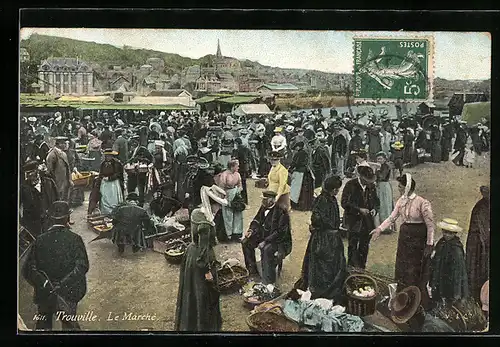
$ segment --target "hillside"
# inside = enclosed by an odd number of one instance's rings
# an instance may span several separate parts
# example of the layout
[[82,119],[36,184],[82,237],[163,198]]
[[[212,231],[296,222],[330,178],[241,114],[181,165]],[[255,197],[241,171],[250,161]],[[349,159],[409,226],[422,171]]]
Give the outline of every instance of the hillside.
[[[143,49],[137,49],[125,46],[123,47],[51,36],[33,34],[28,39],[20,41],[20,47],[26,48],[30,55],[29,67],[24,67],[22,71],[26,70],[28,75],[36,75],[36,66],[44,59],[51,57],[77,57],[93,65],[101,74],[117,65],[124,67],[139,67],[146,63],[147,59],[155,57],[163,59],[165,63],[165,75],[181,74],[185,68],[194,65],[209,66],[215,55],[207,55],[198,59],[192,59],[175,54]],[[266,66],[254,61],[246,60],[240,60],[244,72],[255,77],[259,76],[268,82],[281,82],[302,83],[310,86],[310,89],[321,90],[332,90],[332,86],[339,86],[339,79],[352,82],[353,75],[349,74],[341,74],[329,73],[313,70],[283,68]],[[490,80],[478,81],[452,81],[436,78],[434,82],[435,90],[435,98],[439,99],[448,97],[455,92],[484,92],[490,95]],[[27,80],[31,83],[37,79],[27,78],[22,72],[21,81]]]

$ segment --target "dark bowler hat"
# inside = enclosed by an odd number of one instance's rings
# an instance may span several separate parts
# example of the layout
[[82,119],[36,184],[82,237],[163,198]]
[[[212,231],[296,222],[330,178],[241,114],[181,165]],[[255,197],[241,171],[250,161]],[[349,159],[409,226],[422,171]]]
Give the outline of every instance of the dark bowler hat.
[[372,183],[376,181],[376,176],[373,170],[370,166],[358,166],[357,169],[358,174],[368,183]]
[[126,199],[130,201],[130,200],[133,201],[138,201],[139,199],[139,197],[137,193],[133,192],[132,192],[128,194]]
[[56,219],[61,219],[69,216],[71,212],[70,208],[68,203],[64,201],[55,201],[51,206],[49,210],[49,214],[51,218]]
[[38,169],[38,162],[36,161],[28,161],[30,162],[26,162],[23,166],[23,170],[26,172],[30,172],[34,171]]
[[276,198],[277,194],[276,192],[268,190],[267,190],[262,193],[262,198],[274,198],[272,199]]

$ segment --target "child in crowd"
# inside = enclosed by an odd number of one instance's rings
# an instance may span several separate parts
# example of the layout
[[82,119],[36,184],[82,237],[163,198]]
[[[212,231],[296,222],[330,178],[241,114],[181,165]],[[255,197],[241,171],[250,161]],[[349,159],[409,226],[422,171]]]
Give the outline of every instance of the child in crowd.
[[469,148],[465,147],[464,164],[467,168],[471,168],[474,166],[476,154],[475,155],[474,147],[472,146]]

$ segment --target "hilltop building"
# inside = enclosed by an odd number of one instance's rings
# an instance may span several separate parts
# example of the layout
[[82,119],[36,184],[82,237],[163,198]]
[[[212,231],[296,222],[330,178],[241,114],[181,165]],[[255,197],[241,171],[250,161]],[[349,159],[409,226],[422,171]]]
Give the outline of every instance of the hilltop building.
[[76,58],[49,58],[42,61],[38,68],[38,72],[40,91],[52,95],[67,95],[71,94],[80,95],[91,95],[94,91],[94,78],[92,68],[85,62]]
[[28,62],[30,60],[30,56],[28,52],[25,48],[20,48],[20,62],[25,63],[23,62]]

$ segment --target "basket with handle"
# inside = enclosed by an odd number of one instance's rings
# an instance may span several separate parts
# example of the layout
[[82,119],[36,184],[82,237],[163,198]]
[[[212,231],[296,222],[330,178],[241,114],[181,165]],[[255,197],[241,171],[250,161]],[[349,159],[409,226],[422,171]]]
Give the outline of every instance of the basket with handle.
[[218,277],[218,288],[221,293],[231,293],[236,291],[248,281],[249,273],[247,269],[239,265],[232,266],[228,263],[224,263],[217,271]]
[[74,187],[86,187],[90,186],[91,182],[93,178],[92,174],[89,172],[81,172],[79,176],[78,176],[73,179],[72,177],[72,182],[73,180]]
[[[273,306],[264,311],[253,313],[246,317],[246,322],[248,326],[252,332],[298,332],[300,329],[299,324],[295,322],[286,317],[281,307],[279,306]],[[279,310],[279,313],[275,312]]]
[[[362,316],[360,317],[374,314],[376,310],[376,299],[378,295],[378,286],[376,280],[365,274],[353,274],[348,276],[344,283],[347,299],[346,312],[353,315]],[[365,287],[366,286],[371,286],[374,290],[376,294],[371,297],[360,297],[353,294],[353,291],[359,288]]]
[[[187,248],[187,244],[181,239],[177,239],[165,250],[164,255],[165,259],[170,263],[175,264],[180,264],[185,254],[185,252]],[[183,246],[184,250],[184,251],[179,254],[169,254],[169,251],[173,249],[178,247],[179,245]]]

